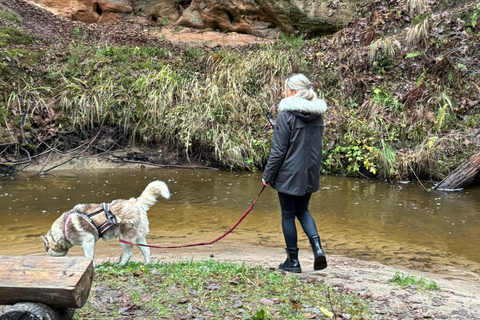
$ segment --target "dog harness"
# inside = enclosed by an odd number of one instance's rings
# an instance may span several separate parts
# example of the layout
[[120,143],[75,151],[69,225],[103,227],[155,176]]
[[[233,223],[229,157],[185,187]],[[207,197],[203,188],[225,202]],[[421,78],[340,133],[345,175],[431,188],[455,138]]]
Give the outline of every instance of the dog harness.
[[[102,203],[102,209],[87,215],[72,209],[69,213],[66,220],[65,225],[64,231],[65,235],[65,239],[68,243],[67,229],[67,225],[69,222],[72,214],[77,214],[85,219],[98,231],[98,236],[100,239],[103,235],[110,227],[118,225],[117,219],[115,215],[111,212],[110,208],[110,204]],[[98,227],[92,219],[92,217],[102,212],[104,212],[106,221]]]

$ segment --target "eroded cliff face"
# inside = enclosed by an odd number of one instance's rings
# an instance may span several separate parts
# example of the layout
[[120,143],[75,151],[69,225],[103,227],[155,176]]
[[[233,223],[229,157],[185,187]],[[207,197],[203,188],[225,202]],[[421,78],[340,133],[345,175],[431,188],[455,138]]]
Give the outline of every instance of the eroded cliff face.
[[133,12],[130,0],[32,0],[32,1],[48,10],[52,12],[69,18],[73,20],[78,20],[87,23],[102,23],[118,21],[123,16],[121,15]]
[[288,34],[296,32],[317,35],[332,33],[341,28],[357,16],[357,6],[366,1],[350,0],[225,0],[30,0],[55,13],[87,23],[109,23],[124,20],[162,25],[173,25],[190,27],[202,29],[212,29],[227,32],[234,32],[250,34],[265,37],[274,37],[281,31]]

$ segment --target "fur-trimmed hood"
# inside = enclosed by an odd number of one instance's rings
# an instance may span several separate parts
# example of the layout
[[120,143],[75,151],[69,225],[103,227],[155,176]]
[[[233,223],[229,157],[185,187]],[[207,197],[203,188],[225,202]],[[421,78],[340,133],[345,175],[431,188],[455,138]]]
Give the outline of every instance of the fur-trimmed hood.
[[279,105],[279,112],[286,111],[294,112],[298,112],[304,114],[323,115],[327,109],[327,106],[324,100],[320,99],[312,100],[312,101],[302,98],[292,96],[287,98],[282,99]]

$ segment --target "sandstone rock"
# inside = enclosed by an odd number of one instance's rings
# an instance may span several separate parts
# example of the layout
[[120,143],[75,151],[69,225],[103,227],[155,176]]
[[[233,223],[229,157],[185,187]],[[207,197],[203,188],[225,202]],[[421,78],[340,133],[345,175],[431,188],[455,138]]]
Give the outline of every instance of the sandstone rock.
[[362,0],[232,0],[227,1],[223,0],[31,0],[57,14],[88,23],[102,23],[120,21],[133,21],[132,16],[142,17],[142,23],[153,22],[162,25],[171,24],[202,29],[209,29],[248,34],[265,37],[275,37],[280,31],[289,34],[296,33],[314,35],[320,35],[332,33],[346,25],[357,16],[355,7],[364,1]]
[[298,32],[302,33],[319,35],[332,33],[343,27],[356,17],[356,5],[363,2],[359,0],[236,0],[230,1],[214,0],[193,0],[188,8],[181,15],[176,24],[190,27],[219,29],[225,32],[239,32],[268,37],[283,32],[289,34]]
[[348,24],[348,22],[357,17],[357,7],[366,1],[356,0],[266,0],[262,0],[267,3],[275,14],[282,26],[290,32],[295,32],[306,33],[312,35],[320,35],[334,33]]
[[119,16],[115,13],[129,13],[133,11],[129,0],[48,0],[31,0],[39,5],[56,14],[64,16],[74,20],[78,20],[87,23],[102,23],[114,21],[119,21]]
[[189,6],[183,11],[182,16],[177,20],[177,25],[200,28],[205,28],[218,29],[225,32],[233,32],[244,33],[261,36],[272,36],[278,33],[281,29],[274,14],[268,7],[254,0],[239,0],[233,1],[209,0],[193,0]]
[[200,13],[198,10],[193,10],[193,6],[191,6],[183,12],[182,16],[178,19],[177,24],[189,27],[198,28],[203,29],[205,26],[204,22]]
[[[120,13],[128,13],[132,12],[132,7],[129,0],[100,0],[97,2],[99,7],[103,12]],[[92,0],[93,5],[96,1]]]
[[132,0],[132,4],[133,10],[137,15],[146,17],[148,19],[154,22],[157,22],[161,24],[168,24],[176,22],[180,16],[180,12],[178,11],[182,9],[178,6],[179,0]]

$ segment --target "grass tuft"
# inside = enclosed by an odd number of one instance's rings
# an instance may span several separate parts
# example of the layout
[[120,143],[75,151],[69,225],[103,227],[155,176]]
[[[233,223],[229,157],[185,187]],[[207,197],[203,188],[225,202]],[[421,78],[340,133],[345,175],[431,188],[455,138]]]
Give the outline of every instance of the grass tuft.
[[414,17],[419,14],[422,14],[427,10],[428,6],[428,0],[408,0],[407,3],[409,13],[410,17]]
[[428,45],[429,29],[429,19],[425,19],[408,29],[405,41],[408,48],[416,48],[420,46],[426,47]]
[[385,58],[393,60],[400,54],[402,49],[400,42],[392,37],[388,37],[386,38],[382,38],[378,39],[369,45],[369,57],[372,64],[381,62],[381,60]]
[[400,287],[401,288],[413,287],[414,286],[423,291],[432,290],[440,290],[439,285],[434,281],[429,281],[424,277],[416,277],[411,275],[407,275],[399,271],[396,271],[395,275],[388,281],[392,284]]

